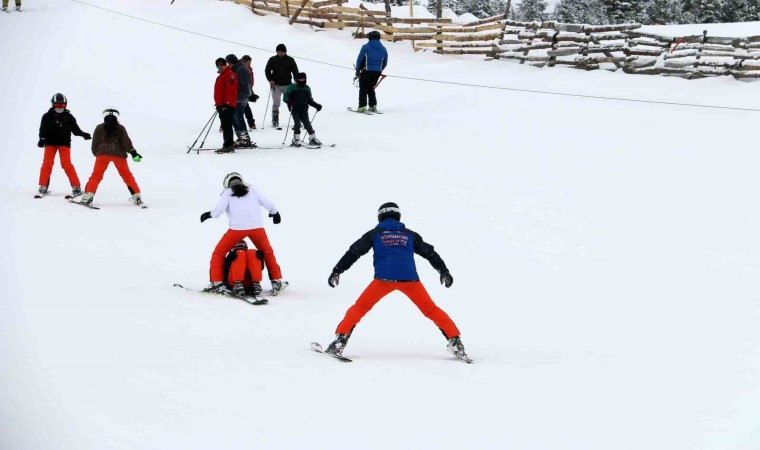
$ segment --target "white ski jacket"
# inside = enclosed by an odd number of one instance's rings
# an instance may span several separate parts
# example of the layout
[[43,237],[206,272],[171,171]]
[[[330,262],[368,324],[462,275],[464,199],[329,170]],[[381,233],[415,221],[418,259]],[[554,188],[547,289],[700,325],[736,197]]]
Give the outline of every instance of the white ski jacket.
[[211,217],[218,218],[222,213],[226,212],[229,220],[229,228],[233,230],[246,230],[259,228],[263,228],[264,224],[264,219],[259,208],[264,207],[270,214],[274,214],[278,211],[276,205],[270,200],[250,186],[248,186],[249,192],[244,197],[238,197],[232,196],[232,190],[228,188],[224,190],[216,206],[211,212]]

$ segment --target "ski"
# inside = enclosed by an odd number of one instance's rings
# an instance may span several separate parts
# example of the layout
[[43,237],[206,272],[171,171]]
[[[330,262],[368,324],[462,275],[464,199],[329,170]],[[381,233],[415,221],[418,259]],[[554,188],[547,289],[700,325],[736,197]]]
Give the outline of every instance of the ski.
[[134,199],[131,197],[130,196],[129,202],[138,206],[142,209],[146,209],[148,207],[145,203],[141,202],[138,204],[139,203],[135,203]]
[[471,364],[475,361],[469,357],[466,353],[462,352],[452,352],[450,351],[456,358],[468,364]]
[[67,200],[70,200],[81,196],[83,193],[82,191],[82,193],[75,195],[66,195],[63,197]]
[[71,199],[67,200],[71,203],[87,207],[91,209],[99,210],[101,208],[91,204],[83,203],[78,202],[73,199]]
[[270,147],[264,146],[260,147],[258,147],[256,148],[263,149],[277,149],[279,150],[285,148],[282,146],[272,146]]
[[53,191],[47,191],[46,193],[42,194],[38,193],[34,195],[35,200],[36,199],[40,199],[43,198],[49,194],[53,193],[51,192]]
[[312,342],[311,345],[311,349],[319,353],[325,354],[337,359],[343,362],[352,362],[352,360],[341,355],[326,352],[320,344],[316,342]]
[[347,110],[348,111],[363,114],[368,115],[372,115],[375,114],[367,110],[363,111],[359,111],[352,108],[353,107],[348,107]]
[[217,295],[229,298],[240,300],[252,305],[264,305],[268,304],[268,300],[264,298],[260,297],[252,296],[242,296],[234,294],[231,290],[225,293],[209,292],[201,290],[190,288],[185,287],[182,285],[174,282],[173,286],[189,291],[204,294]]

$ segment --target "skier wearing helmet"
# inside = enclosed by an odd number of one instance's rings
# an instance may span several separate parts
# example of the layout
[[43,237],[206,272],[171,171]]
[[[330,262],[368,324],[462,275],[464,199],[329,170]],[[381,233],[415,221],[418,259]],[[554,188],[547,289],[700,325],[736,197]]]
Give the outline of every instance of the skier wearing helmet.
[[356,76],[359,77],[359,103],[358,112],[365,112],[369,103],[369,111],[377,112],[377,101],[375,91],[375,87],[383,71],[386,67],[388,62],[388,55],[387,51],[380,41],[380,33],[374,30],[367,34],[369,41],[362,46],[355,64]]
[[263,252],[264,259],[272,286],[271,295],[276,296],[289,284],[282,280],[282,274],[264,227],[263,219],[260,208],[265,208],[273,219],[274,224],[279,224],[281,219],[277,206],[260,192],[245,183],[241,175],[235,171],[227,175],[223,181],[224,190],[214,209],[203,213],[200,217],[201,223],[210,218],[216,218],[226,212],[229,223],[229,228],[213,250],[210,262],[210,283],[203,291],[229,295],[229,290],[224,283],[224,263],[226,254],[241,240],[247,237],[252,241],[256,248]]

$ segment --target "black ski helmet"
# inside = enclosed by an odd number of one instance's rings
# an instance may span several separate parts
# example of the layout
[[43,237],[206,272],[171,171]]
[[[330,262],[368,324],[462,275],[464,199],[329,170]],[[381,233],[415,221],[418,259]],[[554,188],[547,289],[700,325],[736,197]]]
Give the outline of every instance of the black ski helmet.
[[400,208],[396,203],[392,202],[386,202],[379,207],[378,212],[378,222],[381,222],[387,218],[392,218],[398,221],[400,220]]
[[233,248],[233,250],[247,250],[248,248],[247,242],[245,240],[241,240],[237,242]]
[[53,106],[56,104],[64,104],[64,109],[67,104],[67,100],[66,96],[61,93],[56,93],[51,99],[51,106]]
[[367,34],[368,39],[372,40],[374,39],[378,39],[378,41],[381,37],[380,31],[374,30]]
[[225,59],[227,63],[232,65],[237,64],[239,60],[238,59],[235,54],[228,54]]
[[[301,72],[296,75],[296,80],[297,84],[301,85],[305,85],[306,83],[307,78],[306,73],[302,72]],[[301,81],[299,80],[303,80],[303,84]]]

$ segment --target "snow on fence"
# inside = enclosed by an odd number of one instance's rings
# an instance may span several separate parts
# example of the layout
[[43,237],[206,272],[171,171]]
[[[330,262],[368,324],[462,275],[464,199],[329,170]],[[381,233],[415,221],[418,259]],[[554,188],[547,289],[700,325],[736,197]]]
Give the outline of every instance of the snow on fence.
[[496,16],[467,23],[454,23],[449,19],[392,17],[390,11],[375,11],[366,9],[362,3],[358,8],[341,6],[346,0],[233,0],[250,7],[254,14],[276,13],[288,18],[290,24],[299,23],[318,28],[353,29],[352,33],[355,38],[364,38],[370,30],[381,31],[384,41],[410,41],[416,49],[433,51],[440,54],[482,55],[488,60],[515,61],[541,67],[565,66],[585,70],[622,70],[626,73],[671,76],[693,79],[715,76],[730,75],[738,79],[760,79],[760,36],[737,38],[708,36],[706,31],[701,35],[672,38],[638,31],[639,24],[602,25],[568,24],[556,22],[516,22]]

